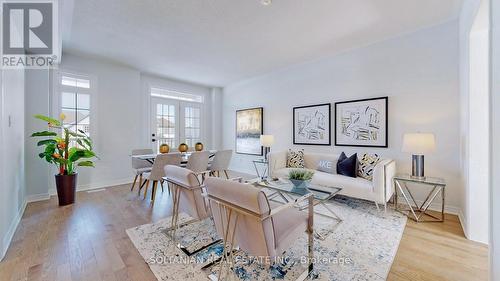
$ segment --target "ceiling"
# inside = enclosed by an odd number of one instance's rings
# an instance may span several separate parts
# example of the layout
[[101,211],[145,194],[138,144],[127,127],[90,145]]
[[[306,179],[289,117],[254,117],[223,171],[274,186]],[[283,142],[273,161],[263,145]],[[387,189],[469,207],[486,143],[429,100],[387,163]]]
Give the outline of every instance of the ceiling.
[[63,51],[73,53],[80,53],[101,57],[132,66],[144,72],[212,86],[222,86],[296,64],[331,56],[345,50],[361,46],[425,27],[444,22],[458,17],[463,0],[274,0],[272,5],[265,6],[258,0],[74,0],[72,15],[63,15],[63,26],[72,28],[63,29]]

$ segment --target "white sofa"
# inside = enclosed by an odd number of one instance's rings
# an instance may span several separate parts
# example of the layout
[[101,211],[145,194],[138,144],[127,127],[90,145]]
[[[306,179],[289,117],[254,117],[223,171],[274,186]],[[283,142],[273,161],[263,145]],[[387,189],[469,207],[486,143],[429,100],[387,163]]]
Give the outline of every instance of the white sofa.
[[[378,204],[382,204],[385,206],[392,196],[394,192],[393,178],[396,172],[396,164],[394,160],[388,159],[382,159],[375,167],[373,174],[373,180],[370,181],[360,177],[354,178],[336,174],[336,165],[339,155],[319,153],[312,153],[304,152],[305,168],[316,171],[311,182],[315,184],[336,186],[343,189],[339,194],[351,197],[358,198],[375,202],[378,209]],[[287,156],[287,151],[273,152],[269,154],[269,166],[270,176],[274,178],[286,177],[292,168],[286,168]],[[317,171],[317,168],[319,160],[331,160],[333,163],[335,174]]]

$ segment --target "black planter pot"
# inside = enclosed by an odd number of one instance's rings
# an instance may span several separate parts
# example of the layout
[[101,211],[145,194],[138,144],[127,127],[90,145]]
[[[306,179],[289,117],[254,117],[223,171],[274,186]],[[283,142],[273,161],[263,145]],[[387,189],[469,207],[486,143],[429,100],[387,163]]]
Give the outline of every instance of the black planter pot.
[[55,175],[56,184],[59,204],[59,206],[63,206],[75,203],[75,198],[77,178],[77,173],[70,175]]

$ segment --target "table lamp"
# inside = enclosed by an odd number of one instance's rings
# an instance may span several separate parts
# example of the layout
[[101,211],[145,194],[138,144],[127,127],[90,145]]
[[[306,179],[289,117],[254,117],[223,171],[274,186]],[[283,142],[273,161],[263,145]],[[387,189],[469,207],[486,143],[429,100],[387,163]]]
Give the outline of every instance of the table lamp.
[[406,133],[403,137],[403,141],[402,152],[412,153],[412,177],[418,179],[425,179],[424,172],[424,154],[431,152],[435,150],[435,138],[434,134],[430,133]]
[[264,148],[264,157],[267,161],[267,156],[270,151],[270,147],[274,144],[274,136],[272,135],[261,135],[260,138],[260,143]]

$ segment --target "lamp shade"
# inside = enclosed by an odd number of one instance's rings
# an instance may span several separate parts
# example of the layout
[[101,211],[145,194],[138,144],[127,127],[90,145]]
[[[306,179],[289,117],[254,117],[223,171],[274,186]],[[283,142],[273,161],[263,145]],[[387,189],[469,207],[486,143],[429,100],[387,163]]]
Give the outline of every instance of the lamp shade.
[[434,151],[435,147],[435,138],[434,134],[430,133],[406,133],[403,137],[403,142],[402,151],[410,153],[417,155],[422,155],[426,153]]
[[274,136],[272,135],[261,135],[260,138],[260,144],[265,147],[271,147],[274,143]]

